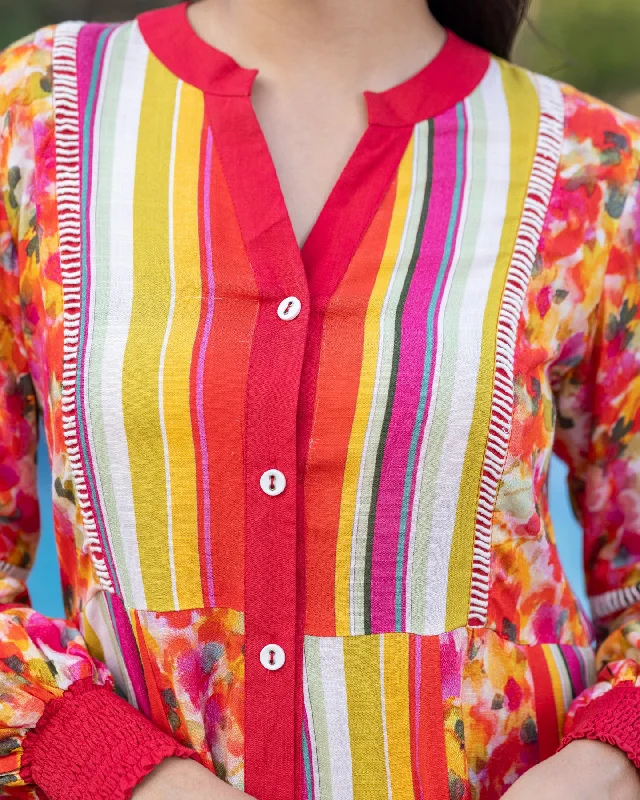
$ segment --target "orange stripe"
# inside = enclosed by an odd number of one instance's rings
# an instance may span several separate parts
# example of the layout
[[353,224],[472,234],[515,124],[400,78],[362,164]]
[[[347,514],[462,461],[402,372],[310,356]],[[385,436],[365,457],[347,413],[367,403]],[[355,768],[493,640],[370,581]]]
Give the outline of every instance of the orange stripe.
[[[419,698],[416,698],[416,683],[417,663],[410,669],[412,681],[410,687],[412,751],[415,764],[414,781],[416,798],[421,796],[426,800],[437,800],[449,796],[448,775],[446,756],[444,720],[444,709],[442,695],[440,643],[438,636],[417,636],[411,635],[410,651],[412,660],[416,661],[416,648],[420,648],[420,675]],[[415,713],[419,713],[417,733],[415,722]]]
[[[244,605],[244,546],[237,533],[245,528],[244,457],[244,429],[246,385],[253,329],[258,311],[259,296],[217,152],[214,145],[211,168],[211,228],[216,232],[212,239],[212,257],[215,287],[213,322],[206,351],[203,381],[206,437],[208,453],[209,476],[211,552],[215,605],[242,609]],[[207,533],[201,530],[201,566],[206,569],[203,537]],[[191,379],[195,382],[195,368],[201,334],[199,330]],[[206,254],[203,243],[201,249],[203,277],[207,269]],[[207,576],[202,574],[203,587],[207,585]],[[202,526],[203,510],[201,506],[200,518]]]
[[316,392],[318,398],[305,479],[306,515],[306,633],[318,636],[336,636],[335,590],[336,553],[343,481],[351,431],[357,402],[359,380],[363,354],[364,328],[369,301],[383,256],[396,195],[396,183],[394,179],[338,290],[328,305],[325,318]]
[[559,731],[555,698],[552,681],[542,645],[536,645],[527,648],[529,664],[532,672],[534,688],[534,695],[540,757],[543,760],[554,754],[559,745]]

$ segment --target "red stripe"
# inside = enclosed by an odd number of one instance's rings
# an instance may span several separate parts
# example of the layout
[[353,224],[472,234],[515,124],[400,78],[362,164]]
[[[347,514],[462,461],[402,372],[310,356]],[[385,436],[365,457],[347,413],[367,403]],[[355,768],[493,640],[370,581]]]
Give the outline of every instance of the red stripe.
[[216,605],[239,609],[244,607],[244,580],[245,558],[244,548],[238,540],[245,527],[244,430],[245,407],[252,335],[258,311],[259,299],[258,288],[247,255],[214,140],[212,171],[212,246],[215,277],[215,301],[213,327],[206,358],[205,377],[205,394],[207,406],[211,413],[207,415],[207,440],[209,444],[212,541]]
[[533,677],[536,720],[537,725],[540,760],[544,760],[555,753],[559,744],[559,731],[555,699],[552,682],[542,645],[534,645],[527,648],[528,660]]
[[449,796],[448,777],[445,742],[444,715],[444,707],[442,697],[441,664],[440,644],[438,635],[418,637],[418,645],[421,649],[421,675],[419,704],[420,709],[417,748],[417,767],[425,800],[438,800]]
[[[195,432],[197,428],[195,404],[197,358],[205,321],[207,295],[213,304],[213,321],[206,350],[203,382],[206,439],[208,455],[210,531],[200,530],[200,559],[203,587],[207,587],[206,564],[203,536],[210,535],[216,607],[244,608],[244,549],[239,538],[245,527],[244,449],[246,384],[248,375],[252,333],[258,311],[259,297],[255,279],[249,263],[218,153],[214,145],[212,156],[211,174],[203,178],[211,182],[211,246],[215,285],[208,286],[205,242],[201,240],[201,269],[203,288],[203,302],[192,366],[192,418]],[[203,498],[200,490],[198,499],[200,526],[204,517]],[[198,463],[200,468],[202,455],[199,450]]]

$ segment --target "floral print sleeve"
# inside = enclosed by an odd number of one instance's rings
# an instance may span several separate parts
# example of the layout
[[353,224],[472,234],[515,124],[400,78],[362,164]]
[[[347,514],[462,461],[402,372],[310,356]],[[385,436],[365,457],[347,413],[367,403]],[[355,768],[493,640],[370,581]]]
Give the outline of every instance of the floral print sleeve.
[[[27,797],[42,796],[36,786],[52,800],[63,797],[122,797],[166,755],[180,755],[182,750],[170,737],[154,728],[143,715],[116,695],[112,678],[103,662],[91,656],[74,620],[49,619],[30,608],[26,582],[39,540],[39,508],[36,489],[36,455],[39,414],[44,410],[30,370],[28,322],[30,276],[40,269],[40,246],[44,237],[55,236],[55,225],[37,214],[34,186],[38,185],[38,196],[53,192],[52,165],[45,156],[52,140],[51,57],[53,29],[47,27],[0,54],[0,795]],[[108,751],[98,738],[102,729],[111,731]],[[92,757],[77,744],[83,738],[88,744]],[[67,734],[72,728],[78,734],[73,744]],[[61,785],[58,776],[66,772],[67,781]]]
[[[570,240],[572,226],[581,232],[582,243],[595,251],[600,245],[599,231],[613,237],[601,275],[583,276],[583,296],[589,296],[598,280],[600,295],[583,333],[566,339],[559,363],[567,368],[556,390],[557,408],[555,451],[569,466],[569,486],[574,509],[584,529],[584,560],[588,593],[597,634],[596,683],[576,697],[566,718],[564,745],[578,737],[605,740],[627,751],[640,768],[639,750],[640,734],[640,176],[638,172],[640,148],[640,125],[599,103],[594,113],[603,119],[590,129],[582,129],[580,120],[585,114],[580,96],[569,94],[570,145],[581,158],[568,162],[561,178],[566,195],[580,196],[581,209],[572,201],[563,207],[563,235]],[[598,221],[593,225],[592,211],[598,207]],[[598,173],[607,177],[598,185]]]

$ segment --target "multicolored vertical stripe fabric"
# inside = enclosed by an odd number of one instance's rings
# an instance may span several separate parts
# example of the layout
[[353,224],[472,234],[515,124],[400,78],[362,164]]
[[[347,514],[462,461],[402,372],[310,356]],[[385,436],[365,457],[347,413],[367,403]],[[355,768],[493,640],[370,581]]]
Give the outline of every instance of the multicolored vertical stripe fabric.
[[[343,715],[342,732],[327,732],[329,752],[345,759],[350,744],[359,771],[347,782],[352,762],[329,764],[339,796],[372,797],[383,784],[382,738],[375,745],[365,733],[381,713],[367,695],[378,680],[387,634],[399,633],[414,697],[412,708],[396,712],[407,724],[403,769],[415,761],[409,785],[418,797],[429,774],[437,775],[437,798],[448,786],[443,727],[437,768],[422,759],[420,737],[442,718],[432,701],[441,691],[439,635],[486,621],[486,544],[482,537],[482,506],[467,502],[470,492],[491,498],[491,467],[506,455],[506,434],[496,436],[510,399],[498,383],[512,381],[513,364],[496,369],[525,297],[507,294],[520,277],[514,257],[519,242],[540,233],[524,214],[542,151],[541,111],[556,122],[544,157],[558,159],[563,131],[558,87],[492,60],[475,90],[434,117],[386,130],[394,176],[361,224],[362,232],[331,293],[309,266],[309,291],[302,298],[321,346],[307,352],[300,414],[313,412],[303,455],[306,583],[305,636],[336,637],[304,645],[304,656],[317,665],[325,651],[336,676],[350,676],[332,698],[334,713]],[[253,545],[264,559],[262,540],[243,533],[241,508],[252,514],[245,483],[251,452],[246,440],[267,433],[244,428],[257,394],[262,407],[271,399],[250,371],[293,371],[286,348],[268,365],[255,364],[265,294],[295,294],[274,271],[257,268],[265,255],[258,224],[268,224],[255,198],[234,218],[233,199],[244,179],[227,161],[236,157],[228,141],[232,111],[241,120],[251,111],[235,97],[216,102],[162,64],[137,25],[81,31],[78,46],[93,56],[92,69],[79,76],[81,192],[85,246],[82,253],[83,286],[75,415],[83,458],[78,474],[87,482],[110,580],[127,608],[160,612],[227,607],[251,613],[254,600],[243,593],[244,550]],[[247,724],[266,725],[264,707],[275,700],[269,688],[247,700]],[[274,623],[286,642],[287,606],[277,605]],[[289,244],[276,211],[274,244]],[[282,407],[274,408],[273,425],[288,433]],[[306,673],[311,693],[320,691],[319,670]],[[318,743],[308,734],[306,774]],[[352,737],[347,704],[354,703],[356,727]],[[495,449],[479,446],[488,431],[495,437]],[[279,551],[273,564],[294,563]],[[269,163],[265,162],[263,186],[269,187]],[[348,168],[358,169],[358,150]],[[296,346],[305,343],[302,323]],[[541,186],[548,199],[552,180]]]
[[[530,233],[521,218],[537,148],[538,88],[529,77],[494,61],[476,92],[443,113],[412,128],[395,177],[326,308],[316,380],[315,411],[305,475],[308,574],[307,623],[309,633],[343,635],[399,631],[432,634],[466,624],[469,607],[477,509],[463,500],[484,481],[482,447],[455,445],[484,435],[498,411],[493,392],[501,293],[507,284],[517,237]],[[79,434],[85,441],[82,466],[111,578],[127,607],[163,610],[220,605],[242,608],[243,557],[236,543],[244,506],[242,413],[260,292],[241,242],[213,133],[205,124],[203,94],[176,77],[149,52],[137,26],[122,26],[79,44],[95,50],[94,74],[87,75],[85,124],[90,130],[83,156],[82,197],[86,197],[83,307],[77,372],[84,373],[84,397],[76,397]],[[529,119],[528,136],[510,131],[509,118]],[[557,93],[545,83],[547,104],[557,112]],[[484,203],[488,173],[492,176],[492,203]],[[455,391],[456,375],[476,391]],[[225,383],[225,410],[219,407],[220,387]],[[336,372],[344,377],[340,393],[335,392]]]
[[[485,741],[501,742],[503,757],[522,766],[536,761],[538,749],[545,758],[557,751],[567,705],[594,679],[590,649],[558,645],[538,645],[528,648],[509,643],[489,631],[459,628],[437,637],[391,633],[374,636],[307,637],[305,645],[305,717],[303,745],[305,772],[305,798],[378,798],[499,796],[501,778],[486,761]],[[493,683],[493,691],[479,698],[480,681]],[[468,776],[473,776],[472,785],[484,784],[483,790],[469,792]]]
[[[78,417],[87,421],[87,435],[93,442],[84,465],[88,479],[103,494],[94,509],[115,584],[127,607],[164,610],[215,605],[242,607],[242,553],[231,543],[242,514],[242,443],[243,377],[246,373],[258,293],[247,261],[240,255],[224,260],[219,257],[233,241],[235,251],[242,250],[225,224],[226,242],[214,242],[204,222],[215,191],[216,213],[229,215],[230,200],[220,191],[220,164],[204,122],[203,94],[170,74],[146,49],[137,26],[102,32],[99,39],[108,43],[95,53],[104,78],[87,96],[86,114],[92,115],[94,170],[85,165],[91,209],[86,222],[91,243],[91,297],[85,296],[85,308],[90,320],[78,370],[87,370],[86,403]],[[228,382],[234,399],[212,399],[216,386]],[[214,565],[233,549],[228,570],[218,579]],[[155,409],[146,427],[139,424],[141,408]],[[211,323],[233,320],[222,329]],[[194,567],[202,578],[194,581]]]
[[[47,703],[80,681],[117,690],[171,742],[191,747],[201,763],[239,790],[272,800],[492,800],[557,748],[584,708],[636,680],[638,555],[634,490],[639,476],[635,395],[640,292],[631,278],[638,263],[640,123],[565,86],[505,63],[449,34],[441,52],[423,70],[384,92],[364,92],[368,124],[301,249],[250,94],[258,74],[196,36],[185,3],[117,25],[65,23],[16,46],[30,91],[10,66],[0,69],[0,115],[10,108],[11,123],[0,127],[2,285],[0,289],[0,452],[10,466],[0,471],[0,571],[11,590],[11,618],[0,612],[0,668],[15,701],[3,781],[18,786],[32,782],[29,732]],[[55,486],[55,516],[69,620],[48,622],[18,603],[35,547],[33,446],[35,405],[43,408]],[[545,491],[552,449],[567,461],[584,526],[588,585],[600,628],[611,633],[596,659],[593,630],[561,570]],[[113,747],[123,749],[112,705]]]

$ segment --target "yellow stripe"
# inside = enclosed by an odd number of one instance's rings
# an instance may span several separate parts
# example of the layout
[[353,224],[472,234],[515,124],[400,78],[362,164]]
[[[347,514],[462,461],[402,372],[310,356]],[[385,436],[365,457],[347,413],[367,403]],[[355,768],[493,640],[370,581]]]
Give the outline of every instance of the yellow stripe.
[[165,357],[164,386],[164,413],[170,465],[175,577],[180,608],[198,608],[204,605],[200,581],[196,481],[196,459],[190,409],[190,374],[192,355],[199,320],[202,288],[201,284],[198,217],[198,189],[201,135],[203,123],[204,105],[202,93],[185,83],[180,90],[180,108],[176,133],[173,206],[175,301],[172,324]]
[[368,636],[346,637],[344,641],[344,664],[346,683],[349,730],[353,771],[353,796],[370,800],[387,800],[387,782],[385,765],[382,756],[384,749],[381,708],[381,700],[379,636]]
[[490,419],[496,355],[496,335],[502,296],[516,240],[536,149],[539,112],[539,100],[536,90],[528,75],[499,60],[511,127],[510,184],[500,249],[493,274],[483,322],[481,354],[476,391],[476,398],[463,469],[450,559],[446,621],[446,631],[467,624],[470,587],[469,582],[461,583],[460,576],[470,576],[472,567],[476,504]]
[[409,645],[410,637],[405,634],[392,633],[383,635],[384,661],[384,689],[388,758],[393,798],[405,798],[413,797],[412,761],[411,752],[409,694],[408,688],[409,680]]
[[161,347],[168,317],[170,293],[168,224],[168,195],[172,129],[177,81],[154,57],[149,57],[140,116],[134,192],[134,279],[132,310],[123,367],[123,413],[128,446],[140,562],[147,607],[157,610],[174,609],[168,545],[168,525],[165,466],[160,422],[158,381]]
[[365,320],[363,358],[356,407],[345,468],[338,535],[337,539],[335,595],[336,619],[336,636],[346,636],[350,634],[350,582],[352,537],[361,460],[373,397],[378,355],[380,322],[383,304],[398,256],[408,213],[413,173],[414,144],[412,136],[399,168],[396,196],[385,250],[370,299]]

